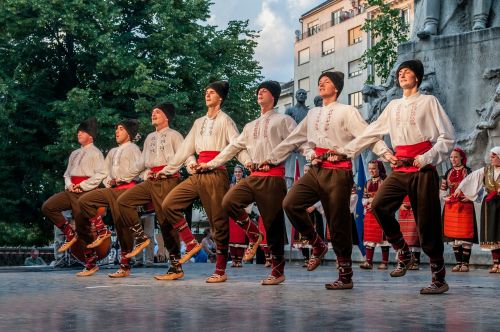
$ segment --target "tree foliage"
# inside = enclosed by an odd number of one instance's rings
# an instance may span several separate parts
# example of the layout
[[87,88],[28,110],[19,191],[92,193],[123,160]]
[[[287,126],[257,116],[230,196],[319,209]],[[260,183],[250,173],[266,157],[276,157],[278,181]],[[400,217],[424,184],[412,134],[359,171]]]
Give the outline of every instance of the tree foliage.
[[[76,129],[81,120],[93,115],[97,117],[100,127],[96,145],[105,152],[115,145],[113,134],[115,122],[123,118],[139,118],[142,134],[150,133],[150,108],[156,103],[167,100],[174,102],[178,109],[178,115],[172,126],[185,135],[194,120],[205,112],[203,90],[209,82],[216,79],[228,79],[231,86],[224,110],[229,113],[240,127],[256,115],[254,88],[260,78],[260,67],[253,57],[257,33],[248,28],[248,22],[232,20],[224,30],[208,24],[210,2],[206,0],[50,0],[3,0],[0,15],[0,175],[3,181],[0,192],[0,226],[14,230],[16,225],[38,230],[40,236],[27,241],[34,244],[43,242],[51,232],[52,225],[41,217],[40,206],[49,196],[63,189],[62,178],[70,151],[77,148]],[[4,235],[0,244],[14,244]]]
[[[380,0],[367,0],[365,4],[369,7],[377,5],[378,9],[374,17],[366,19],[361,30],[368,32],[374,42],[372,46],[365,51],[361,59],[366,67],[370,65],[374,66],[376,76],[383,78],[388,77],[392,68],[397,60],[397,46],[402,43],[408,40],[409,25],[403,21],[400,9],[392,8],[390,1]],[[374,84],[374,76],[369,76],[366,83],[370,84]]]

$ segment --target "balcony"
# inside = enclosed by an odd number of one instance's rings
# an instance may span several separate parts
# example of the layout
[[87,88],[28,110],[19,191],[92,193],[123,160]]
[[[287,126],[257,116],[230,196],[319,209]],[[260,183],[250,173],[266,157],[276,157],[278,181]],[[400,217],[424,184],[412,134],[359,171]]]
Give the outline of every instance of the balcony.
[[306,31],[302,33],[298,30],[296,32],[296,42],[303,40],[329,28],[339,24],[365,12],[365,8],[363,6],[359,6],[359,7],[355,9],[351,9],[350,11],[342,11],[339,17],[327,22],[320,25],[316,25],[307,29]]

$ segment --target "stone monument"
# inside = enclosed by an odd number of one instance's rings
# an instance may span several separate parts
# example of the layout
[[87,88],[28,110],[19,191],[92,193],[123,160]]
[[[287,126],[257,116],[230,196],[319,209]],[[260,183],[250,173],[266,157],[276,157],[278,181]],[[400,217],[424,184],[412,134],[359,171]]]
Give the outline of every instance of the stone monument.
[[[304,104],[307,99],[307,92],[303,89],[298,89],[295,94],[296,101],[295,105],[286,109],[285,113],[293,118],[296,122],[298,124],[306,117],[309,110],[309,108]],[[285,165],[285,177],[288,189],[290,188],[294,181],[296,165],[296,160],[298,163],[300,176],[303,175],[303,169],[306,162],[305,158],[301,154],[294,150],[287,159]]]
[[313,102],[315,106],[316,107],[321,107],[323,105],[323,101],[322,97],[318,95],[318,96],[315,97]]

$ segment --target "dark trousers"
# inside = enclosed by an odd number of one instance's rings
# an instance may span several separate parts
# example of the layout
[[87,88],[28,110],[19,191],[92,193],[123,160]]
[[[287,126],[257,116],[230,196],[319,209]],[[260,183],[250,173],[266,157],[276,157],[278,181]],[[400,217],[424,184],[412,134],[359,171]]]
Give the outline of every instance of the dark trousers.
[[[42,205],[42,213],[54,223],[59,228],[67,221],[62,214],[63,211],[71,210],[73,218],[75,221],[75,225],[81,224],[85,222],[85,218],[81,215],[80,207],[78,201],[81,196],[86,193],[75,193],[67,191],[63,192],[60,192],[53,195]],[[80,236],[81,239],[89,243],[93,241],[90,230],[90,225],[85,230],[84,234]]]
[[405,196],[408,194],[413,211],[419,235],[420,242],[423,250],[431,259],[442,259],[444,251],[441,217],[441,209],[439,195],[439,188],[440,184],[438,175],[435,169],[431,167],[426,167],[420,171],[411,173],[393,172],[386,178],[376,194],[372,203],[372,210],[377,220],[380,224],[389,242],[402,236],[399,224],[394,215],[401,205]]
[[320,200],[324,209],[331,234],[331,242],[334,250],[337,256],[350,259],[352,251],[352,222],[349,208],[351,191],[353,184],[353,179],[352,172],[348,170],[322,168],[315,166],[307,173],[299,179],[297,183],[293,185],[283,201],[283,207],[286,213],[296,230],[310,240],[315,231],[314,226],[306,210],[306,209]]
[[285,227],[284,218],[284,213],[282,207],[282,203],[287,191],[285,180],[281,177],[271,176],[250,176],[242,180],[228,191],[222,202],[222,207],[229,217],[235,220],[242,216],[245,212],[244,208],[253,202],[255,202],[262,217],[267,236],[267,243],[270,250],[273,255],[284,256]]
[[128,189],[121,189],[104,188],[91,191],[78,198],[82,214],[87,220],[83,219],[82,223],[76,223],[76,228],[79,235],[86,232],[90,232],[90,223],[87,219],[96,217],[98,208],[103,207],[110,208],[117,235],[121,248],[122,252],[130,252],[133,248],[133,239],[132,234],[124,229],[123,224],[120,220],[121,217],[117,201],[118,197],[124,193]]
[[131,227],[140,222],[140,218],[137,211],[137,207],[152,202],[155,210],[156,217],[159,223],[165,247],[170,254],[180,254],[180,240],[177,232],[170,223],[166,222],[166,217],[161,207],[163,200],[171,190],[177,186],[180,182],[180,178],[171,178],[155,181],[147,180],[131,188],[119,197],[117,201],[120,209],[121,219],[119,222],[123,222],[125,230],[129,232]]
[[85,193],[74,193],[67,191],[63,191],[53,195],[47,200],[43,203],[42,208],[42,213],[54,223],[57,227],[61,227],[66,221],[62,213],[64,211],[70,210],[73,214],[73,219],[83,219],[82,215],[80,211],[80,206],[78,203],[78,199]]
[[174,225],[184,218],[183,211],[195,200],[199,198],[208,217],[211,227],[214,241],[218,247],[227,248],[229,240],[229,224],[228,219],[224,215],[221,204],[224,196],[229,188],[229,178],[226,169],[217,169],[210,172],[199,174],[194,174],[171,190],[162,203],[162,208],[165,214],[167,222]]

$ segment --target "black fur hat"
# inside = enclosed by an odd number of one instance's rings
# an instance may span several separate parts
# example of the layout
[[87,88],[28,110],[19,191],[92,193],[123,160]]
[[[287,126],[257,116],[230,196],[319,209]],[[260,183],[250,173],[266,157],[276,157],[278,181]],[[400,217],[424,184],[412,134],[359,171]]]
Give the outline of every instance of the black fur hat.
[[229,83],[226,81],[217,81],[210,83],[206,88],[205,90],[209,88],[210,88],[216,91],[216,92],[222,100],[222,101],[221,105],[225,100],[228,94],[229,90]]
[[337,97],[338,97],[343,89],[344,83],[344,73],[343,73],[339,71],[335,71],[331,72],[325,72],[320,75],[318,79],[318,85],[320,80],[320,79],[325,76],[329,78],[332,82],[337,90]]
[[77,129],[77,134],[79,130],[80,131],[86,132],[88,134],[93,137],[94,141],[96,139],[97,135],[97,120],[95,117],[91,117],[81,122]]
[[175,117],[176,111],[175,107],[172,103],[168,102],[164,102],[154,106],[152,109],[160,109],[165,115],[170,123],[172,122]]
[[131,141],[135,140],[135,139],[137,135],[139,126],[139,122],[135,119],[125,119],[117,123],[116,128],[120,125],[122,125],[125,129],[129,135]]
[[410,60],[402,62],[399,66],[396,72],[396,80],[398,83],[398,87],[399,85],[399,81],[398,79],[399,75],[399,71],[404,68],[407,68],[411,70],[415,75],[418,81],[417,83],[417,87],[419,87],[423,80],[424,72],[424,68],[422,63],[420,60],[414,59],[415,60]]
[[278,81],[269,80],[261,83],[258,87],[256,91],[257,96],[259,94],[258,93],[261,88],[265,88],[273,95],[274,99],[274,105],[275,107],[277,103],[281,93],[281,86]]

